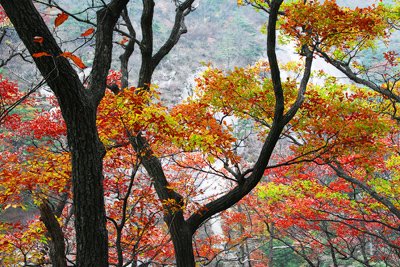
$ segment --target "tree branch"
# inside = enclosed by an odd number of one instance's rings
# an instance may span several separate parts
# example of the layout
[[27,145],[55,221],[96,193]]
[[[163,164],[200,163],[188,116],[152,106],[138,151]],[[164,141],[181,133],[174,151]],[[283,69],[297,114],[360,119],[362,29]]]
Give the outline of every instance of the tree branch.
[[288,120],[283,117],[284,103],[283,90],[281,84],[280,73],[275,51],[276,45],[276,24],[279,8],[283,1],[284,0],[280,0],[271,2],[271,10],[268,25],[267,50],[271,70],[271,74],[273,82],[276,101],[275,106],[275,112],[272,126],[270,131],[261,151],[258,159],[254,166],[253,171],[248,178],[245,179],[243,183],[238,185],[225,195],[207,204],[191,216],[187,221],[191,231],[194,233],[200,224],[215,214],[229,208],[239,201],[251,191],[258,183],[262,178],[276,144],[285,125],[284,122]]
[[116,24],[122,12],[129,0],[114,0],[107,6],[97,12],[97,26],[96,39],[95,58],[94,58],[92,71],[90,75],[90,80],[88,86],[88,90],[90,93],[96,107],[102,98],[104,97],[108,72],[111,67],[113,31]]
[[365,85],[374,91],[379,93],[389,98],[394,100],[399,103],[400,103],[400,96],[393,93],[392,91],[383,89],[381,87],[370,81],[359,77],[353,72],[347,63],[342,62],[342,61],[331,58],[327,53],[320,50],[316,49],[317,53],[328,62],[331,64],[343,73],[351,80],[359,84]]
[[367,185],[359,180],[350,176],[350,175],[346,174],[344,170],[341,165],[337,162],[336,161],[336,166],[331,163],[327,164],[335,171],[338,176],[351,183],[354,184],[362,189],[366,192],[373,198],[386,207],[399,219],[400,219],[400,210],[396,208],[396,207],[389,199],[384,197],[377,193],[377,192]]
[[185,16],[186,16],[193,10],[192,7],[194,0],[186,0],[185,2],[179,5],[176,10],[175,21],[170,35],[168,39],[155,55],[153,57],[153,64],[152,68],[154,72],[154,70],[162,59],[167,55],[176,44],[179,40],[182,34],[186,33],[187,31],[186,27],[184,23]]

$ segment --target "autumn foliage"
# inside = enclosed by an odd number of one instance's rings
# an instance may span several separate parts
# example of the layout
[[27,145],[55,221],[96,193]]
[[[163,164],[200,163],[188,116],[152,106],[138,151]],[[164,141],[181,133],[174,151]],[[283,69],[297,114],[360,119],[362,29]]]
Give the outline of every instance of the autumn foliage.
[[[158,93],[153,89],[144,92],[132,87],[116,95],[109,90],[99,108],[98,122],[100,136],[107,149],[107,153],[104,159],[104,183],[110,240],[110,262],[127,262],[141,259],[162,262],[173,260],[170,241],[161,221],[162,206],[175,205],[175,203],[161,203],[156,196],[150,179],[140,166],[140,162],[129,143],[129,138],[140,131],[145,135],[154,152],[165,155],[175,156],[174,160],[166,164],[170,172],[171,187],[185,196],[185,209],[189,214],[203,204],[197,196],[203,192],[198,187],[201,180],[208,176],[200,171],[186,171],[185,166],[197,167],[201,170],[206,167],[225,150],[229,150],[229,145],[234,139],[213,118],[211,113],[195,104],[193,108],[188,104],[179,105],[169,112],[160,102],[152,104],[153,99],[157,100]],[[57,202],[64,198],[64,206],[60,219],[65,236],[73,237],[70,200],[72,196],[71,183],[70,157],[66,140],[66,129],[56,100],[52,97],[47,100],[47,106],[37,110],[32,118],[12,124],[13,133],[3,137],[4,147],[2,158],[1,202],[3,209],[19,207],[26,208],[26,197],[30,198],[38,205],[44,201]],[[31,240],[16,246],[14,233],[3,231],[3,263],[23,261],[30,263],[36,262],[40,258],[49,261],[46,255],[40,252],[48,241],[40,221],[29,227],[42,236],[34,247]],[[21,234],[28,230],[18,223],[14,225],[7,223],[3,225]],[[8,152],[13,146],[15,139],[21,140],[20,148],[13,153]],[[203,257],[209,256],[213,249],[210,247],[201,249]],[[69,254],[75,251],[73,239],[68,239]],[[16,257],[15,246],[21,253],[21,258]],[[221,137],[226,136],[226,140],[220,138],[216,141],[216,133]],[[179,153],[189,153],[184,157],[180,157]],[[198,153],[202,150],[210,154]],[[199,110],[204,115],[199,117]],[[22,256],[28,254],[28,259]]]
[[306,44],[312,46],[318,46],[322,52],[330,52],[334,48],[344,49],[358,47],[358,49],[365,49],[375,47],[375,40],[388,37],[391,27],[388,18],[391,14],[387,10],[385,6],[380,4],[374,5],[364,8],[357,7],[353,9],[338,6],[337,2],[331,0],[322,2],[318,1],[295,1],[283,7],[285,13],[284,20],[281,24],[281,28],[286,38],[293,38],[300,44]]
[[[211,229],[206,225],[197,232],[193,242],[197,261],[204,265],[222,261],[251,261],[253,266],[265,266],[274,259],[266,252],[269,243],[277,240],[311,266],[333,262],[338,266],[347,260],[367,265],[373,263],[395,266],[400,263],[400,206],[399,121],[396,115],[398,104],[386,94],[365,86],[343,84],[323,71],[311,73],[316,82],[308,84],[302,106],[283,130],[280,141],[258,187],[232,208],[215,220],[223,225]],[[160,101],[158,87],[149,83],[147,89],[131,87],[122,89],[118,93],[107,90],[97,110],[97,127],[100,139],[106,150],[103,162],[103,181],[109,240],[109,262],[114,265],[135,264],[174,264],[173,246],[162,215],[182,212],[185,219],[207,211],[205,205],[243,182],[234,175],[244,178],[253,171],[252,164],[240,151],[252,135],[264,141],[271,130],[276,113],[274,89],[269,62],[258,61],[254,65],[226,72],[210,66],[198,79],[194,95],[178,105],[170,106]],[[66,136],[67,131],[56,97],[40,99],[38,94],[35,99],[24,102],[22,108],[8,115],[1,128],[0,178],[0,207],[4,210],[15,208],[29,209],[47,202],[51,205],[66,239],[66,255],[73,263],[77,248],[74,234],[71,180],[71,158]],[[387,41],[396,18],[384,5],[352,9],[339,7],[334,1],[292,1],[281,8],[283,16],[279,26],[287,41],[294,40],[300,53],[307,49],[320,56],[342,61],[354,57],[353,50],[361,51],[375,46],[377,39]],[[46,251],[52,241],[43,223],[38,217],[28,222],[0,222],[0,264],[11,266],[22,262],[26,265],[50,263],[51,259]],[[305,70],[304,61],[281,64],[280,69],[290,75],[281,82],[286,114],[299,98],[299,75]],[[177,192],[183,199],[179,203],[174,199],[162,199],[156,192],[153,178],[142,165],[143,157],[159,157],[168,183],[168,193]],[[17,84],[1,77],[0,91],[3,110],[21,97]],[[55,56],[43,51],[32,57],[66,57],[82,69],[86,67],[81,60],[69,51]],[[251,133],[243,138],[234,131],[244,121],[252,123]],[[121,72],[111,71],[107,83],[120,85]],[[399,85],[389,82],[378,87],[397,94]],[[397,53],[387,52],[384,59],[396,67]],[[63,11],[55,20],[55,29],[69,18]],[[80,36],[87,37],[96,32],[92,27]],[[138,152],[136,144],[138,140],[147,141]],[[32,40],[41,44],[46,41],[39,36]],[[261,6],[266,3],[249,2]]]

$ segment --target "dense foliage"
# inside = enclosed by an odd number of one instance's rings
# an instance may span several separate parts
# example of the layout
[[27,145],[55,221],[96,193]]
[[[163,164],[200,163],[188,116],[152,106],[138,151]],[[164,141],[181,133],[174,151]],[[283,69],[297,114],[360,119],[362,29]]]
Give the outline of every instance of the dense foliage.
[[[364,65],[359,58],[383,43],[389,43],[391,34],[398,26],[398,3],[391,6],[379,3],[363,8],[340,7],[333,1],[290,1],[286,3],[256,1],[239,1],[239,5],[252,5],[259,11],[271,13],[270,22],[261,29],[268,33],[269,61],[258,61],[244,68],[239,67],[226,71],[204,64],[205,71],[196,81],[192,96],[180,103],[170,104],[163,101],[159,88],[146,80],[138,81],[139,87],[124,86],[125,71],[108,71],[104,94],[96,101],[96,140],[101,141],[101,184],[107,221],[108,261],[112,266],[169,265],[182,265],[180,246],[192,252],[197,265],[232,266],[233,262],[241,266],[342,266],[348,264],[364,266],[398,266],[400,262],[400,166],[398,53],[386,50],[374,66]],[[63,106],[64,97],[54,88],[55,94],[42,99],[36,93],[6,116],[1,129],[0,178],[0,206],[2,210],[38,208],[40,215],[29,221],[0,221],[0,264],[7,266],[42,266],[46,264],[74,264],[81,248],[76,211],[77,200],[73,189],[78,156],[73,153],[76,148],[68,137],[75,122],[68,117],[69,110]],[[31,41],[36,45],[36,53],[30,53],[40,67],[40,60],[69,62],[84,70],[89,62],[75,51],[56,54],[46,49],[48,40],[36,35]],[[293,43],[301,58],[298,62],[277,63],[275,58],[274,17],[280,15],[277,25],[282,43]],[[6,110],[23,96],[16,83],[0,77],[1,111]],[[313,57],[322,57],[355,83],[347,84],[323,71],[311,71]],[[63,10],[50,22],[54,31],[68,26],[74,15]],[[132,36],[133,30],[120,26],[119,31],[127,30],[131,33],[120,39],[119,45],[126,50],[130,41],[139,43],[145,61],[145,47]],[[93,25],[78,32],[78,38],[89,42],[97,33]],[[221,49],[221,55],[229,60],[237,56],[233,44]],[[91,88],[91,79],[82,81],[82,95]],[[237,18],[253,35],[250,24],[238,13]],[[161,24],[154,23],[154,32],[161,31]],[[246,52],[255,56],[253,48],[245,47]],[[227,42],[233,42],[237,36],[230,35]],[[279,74],[280,70],[288,75],[284,80]],[[2,11],[0,20],[8,20]],[[126,13],[120,13],[127,25]],[[248,150],[256,143],[260,148]],[[158,51],[150,61],[154,64]]]

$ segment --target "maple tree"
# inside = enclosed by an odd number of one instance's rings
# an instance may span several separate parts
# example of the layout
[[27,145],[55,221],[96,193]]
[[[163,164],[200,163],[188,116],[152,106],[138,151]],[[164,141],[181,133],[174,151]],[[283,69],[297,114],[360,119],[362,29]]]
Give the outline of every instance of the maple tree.
[[[146,106],[151,100],[151,96],[157,95],[153,90],[140,94],[131,94],[136,88],[130,88],[116,96],[110,92],[106,92],[106,97],[99,107],[98,123],[100,136],[109,151],[104,159],[105,179],[103,183],[105,193],[110,247],[109,262],[118,266],[131,263],[148,262],[168,262],[172,253],[167,234],[159,225],[162,211],[161,204],[155,197],[148,175],[140,172],[140,163],[135,153],[125,141],[127,137],[120,134],[122,130],[114,126],[140,128],[150,133],[154,131],[153,140],[155,147],[161,147],[160,141],[169,142],[159,129],[163,125],[159,118],[167,119],[171,125],[175,116],[181,119],[181,113],[164,114],[167,118],[159,116],[166,109],[159,104]],[[46,225],[45,208],[48,204],[57,205],[53,214],[58,217],[64,233],[68,241],[65,246],[69,247],[66,255],[73,255],[77,249],[73,238],[74,230],[71,224],[71,186],[70,154],[66,145],[66,128],[56,101],[53,97],[48,100],[52,105],[50,111],[38,109],[35,118],[18,123],[18,128],[13,124],[13,134],[2,136],[6,146],[2,166],[2,178],[1,185],[4,193],[1,200],[4,209],[11,207],[25,207],[23,196],[28,193],[41,208],[41,219]],[[14,236],[18,234],[32,235],[32,226],[28,228],[17,223],[13,225],[9,223],[2,224],[4,228],[13,229],[12,233],[4,233],[2,237],[3,243],[0,249],[5,265],[20,262],[31,264],[49,260],[42,252],[46,247],[50,247],[50,259],[56,265],[51,249],[56,241],[45,236],[44,226],[37,220],[36,234],[25,243],[17,245]],[[206,167],[201,153],[195,152],[187,155],[176,163],[170,163],[164,168],[173,172],[169,175],[171,186],[185,196],[187,210],[192,210],[201,205],[197,202],[198,188],[197,184],[207,177],[203,174],[196,171],[188,172],[182,165]],[[196,244],[204,243],[196,254],[205,261],[220,250],[207,245],[207,241],[197,238]],[[33,146],[28,143],[15,153],[12,161],[6,152],[11,146],[14,139],[27,139],[37,140]],[[171,144],[166,146],[169,153],[176,154],[178,148],[173,148],[175,140],[170,140]],[[184,127],[181,138],[193,133]],[[204,141],[196,141],[193,145],[201,145]],[[21,150],[28,151],[23,158],[21,155]],[[211,236],[212,244],[219,238]],[[189,113],[194,112],[198,113],[198,109],[190,109]],[[136,115],[140,114],[139,117],[132,116],[132,109]],[[16,250],[23,252],[19,258]],[[210,115],[210,123],[215,122]],[[167,206],[175,203],[163,203]],[[47,232],[51,231],[46,224]],[[182,111],[183,107],[177,107]],[[29,257],[23,256],[29,253]],[[36,242],[31,241],[36,238]]]
[[[373,215],[388,209],[396,216],[397,208],[392,206],[391,187],[379,177],[372,179],[379,187],[380,199],[365,179],[371,176],[376,162],[397,149],[388,143],[397,133],[396,125],[391,118],[396,118],[395,86],[388,79],[387,88],[373,87],[377,94],[352,86],[338,85],[336,79],[328,77],[324,86],[308,85],[314,52],[334,62],[353,57],[342,50],[358,51],[371,46],[377,37],[385,39],[395,17],[378,17],[380,13],[387,14],[385,7],[352,10],[340,9],[332,0],[324,3],[295,1],[281,7],[283,1],[251,2],[269,13],[267,50],[269,63],[259,62],[252,66],[227,73],[210,67],[198,81],[196,96],[169,109],[156,100],[158,94],[151,82],[153,70],[186,31],[183,18],[192,11],[192,1],[177,2],[176,19],[170,37],[161,49],[154,54],[151,24],[154,2],[144,1],[142,20],[142,40],[138,41],[127,16],[126,1],[115,0],[98,10],[97,27],[86,30],[81,37],[96,35],[96,47],[91,76],[87,86],[80,81],[68,59],[81,69],[86,67],[78,57],[69,52],[62,52],[30,0],[1,2],[16,29],[57,98],[57,111],[38,112],[36,118],[22,123],[18,136],[34,136],[41,144],[28,148],[29,156],[19,158],[21,151],[3,154],[2,168],[5,192],[1,204],[23,206],[20,191],[29,191],[41,207],[42,219],[49,233],[54,246],[61,245],[56,236],[61,224],[54,222],[54,232],[45,216],[50,197],[55,198],[58,206],[52,214],[65,220],[64,235],[71,237],[77,266],[117,266],[144,261],[169,263],[181,266],[195,266],[195,260],[210,264],[221,250],[211,245],[219,242],[240,243],[250,236],[244,224],[250,218],[230,216],[226,219],[237,223],[240,237],[228,233],[231,229],[224,229],[229,240],[207,235],[204,240],[192,240],[199,227],[213,216],[231,207],[248,195],[271,170],[286,165],[301,164],[289,171],[280,173],[278,179],[266,185],[259,198],[267,197],[269,222],[277,215],[276,227],[278,232],[299,225],[308,230],[323,231],[304,222],[327,219],[322,215],[360,212],[371,206]],[[236,153],[234,130],[226,118],[231,116],[238,119],[255,121],[263,144],[254,166],[248,167]],[[279,13],[284,15],[279,25],[285,34],[298,40],[298,50],[305,58],[305,63],[279,66],[275,54],[276,24]],[[113,30],[120,16],[129,25],[121,44],[126,49],[121,57],[121,78],[115,77],[107,81],[111,60]],[[127,63],[135,43],[139,44],[142,60],[137,88],[128,88]],[[343,179],[326,185],[336,188],[327,191],[308,169],[307,161],[322,165]],[[271,157],[281,136],[292,140],[291,154],[283,159]],[[25,249],[30,241],[10,233],[2,244],[5,248],[16,240],[29,241],[19,247],[22,254],[35,258],[36,248]],[[361,219],[354,214],[354,218],[345,218],[339,223],[349,226],[339,235],[343,237],[354,230],[364,234],[369,230],[368,219],[365,228],[346,223],[346,219],[355,222]],[[224,184],[224,190],[217,193],[199,186],[211,176]],[[367,192],[363,205],[348,197],[352,184]],[[386,232],[393,227],[393,222],[385,222],[393,216],[389,213],[370,223]],[[165,220],[174,247],[175,259],[171,258],[171,244],[167,242],[166,232],[157,221]],[[315,212],[312,205],[304,206],[305,201],[334,204],[321,211]],[[280,73],[282,69],[294,72],[303,77],[300,82],[293,76],[281,82]],[[61,27],[71,14],[63,10],[56,19],[54,27]],[[398,241],[375,235],[385,246],[396,248]],[[333,244],[330,232],[324,229],[329,247],[339,252],[340,242]],[[389,99],[390,106],[374,101],[381,93]],[[290,200],[301,205],[299,210],[286,208]],[[389,52],[386,57],[391,65],[395,66],[395,54]],[[305,14],[315,14],[315,20],[305,20]],[[39,222],[35,231],[40,235],[44,228]],[[199,201],[204,190],[208,194],[206,200]],[[317,250],[326,245],[317,242],[314,246]],[[75,226],[68,226],[73,213]],[[395,164],[378,167],[396,169]],[[8,250],[10,260],[16,250]],[[363,14],[362,19],[357,20],[356,13]],[[61,255],[60,266],[67,260]],[[335,234],[343,229],[336,225]],[[295,188],[305,189],[301,195]],[[337,33],[332,31],[332,25],[336,25]],[[327,18],[326,9],[333,18]],[[389,109],[392,117],[385,115]],[[274,195],[280,190],[279,199]]]
[[[309,245],[316,250],[307,255],[313,255],[314,263],[309,265],[316,266],[321,259],[317,257],[322,250],[328,251],[336,267],[340,258],[352,259],[369,267],[370,262],[381,261],[390,266],[398,264],[397,229],[399,215],[397,190],[395,184],[397,184],[398,126],[397,119],[398,91],[397,87],[398,75],[396,53],[392,51],[384,52],[384,62],[375,66],[361,65],[359,59],[366,48],[375,49],[374,38],[379,37],[387,44],[391,30],[396,28],[398,18],[395,12],[397,5],[385,12],[386,5],[380,5],[362,9],[356,8],[357,13],[345,8],[341,8],[332,1],[326,1],[321,5],[316,1],[305,3],[298,1],[293,4],[302,8],[289,8],[285,11],[289,19],[282,23],[284,32],[299,44],[306,44],[316,49],[316,54],[340,70],[349,78],[368,89],[338,85],[336,79],[329,78],[335,85],[322,87],[323,93],[311,90],[304,107],[309,109],[303,118],[297,121],[301,129],[299,133],[300,140],[294,146],[294,155],[309,153],[307,160],[316,163],[302,170],[294,168],[288,174],[293,177],[293,185],[283,181],[283,185],[293,188],[304,187],[304,191],[296,189],[288,195],[295,206],[311,200],[310,207],[304,206],[292,209],[298,214],[290,217],[299,219],[293,224],[306,231],[292,235],[300,243]],[[319,7],[329,8],[331,12],[322,19]],[[307,29],[306,34],[300,34],[299,27]],[[352,22],[351,15],[356,15],[357,22]],[[303,119],[311,119],[310,123],[304,123]],[[326,31],[334,26],[335,32]],[[315,235],[310,234],[309,229],[313,229]],[[326,236],[319,240],[316,236]],[[317,174],[309,169],[318,170]],[[345,33],[344,39],[339,33]],[[318,178],[318,172],[324,175]]]
[[[320,72],[325,81],[323,85],[311,85],[306,94],[306,101],[284,134],[289,143],[287,147],[291,152],[276,158],[276,168],[265,173],[272,182],[265,184],[261,194],[267,205],[263,214],[265,223],[275,231],[270,234],[304,258],[310,266],[318,266],[329,257],[334,266],[340,266],[344,260],[352,260],[369,267],[377,262],[392,266],[398,265],[398,221],[399,217],[397,189],[398,147],[397,86],[398,76],[396,52],[384,52],[385,63],[370,67],[360,64],[359,58],[365,49],[374,48],[375,37],[388,41],[390,30],[395,28],[398,20],[392,8],[385,12],[385,5],[354,10],[341,8],[332,1],[325,1],[323,5],[316,1],[307,2],[295,1],[287,5],[283,12],[282,31],[299,45],[299,50],[302,54],[302,45],[307,45],[354,81],[367,87],[363,88],[339,84],[337,79]],[[269,122],[257,117],[259,124],[268,127]],[[263,3],[251,2],[259,8],[264,8]],[[287,243],[286,237],[291,237],[294,243]],[[244,116],[258,116],[255,111]],[[232,110],[240,113],[244,106]],[[287,94],[288,102],[293,97]],[[370,24],[375,18],[378,23]],[[249,97],[259,97],[250,93]],[[225,101],[226,109],[230,102]],[[296,70],[289,66],[291,71]]]
[[[267,240],[258,238],[268,232],[272,239],[279,240],[284,248],[289,248],[302,257],[311,266],[318,266],[323,263],[332,262],[334,266],[339,266],[346,261],[358,262],[366,266],[382,263],[392,267],[398,264],[398,194],[398,140],[399,130],[398,123],[392,119],[392,113],[380,112],[388,106],[381,101],[378,93],[351,85],[340,85],[334,77],[328,77],[323,85],[311,85],[306,94],[306,100],[299,112],[285,133],[287,141],[283,152],[276,154],[273,165],[269,166],[265,173],[267,180],[254,193],[259,199],[252,197],[245,202],[250,212],[242,213],[237,211],[237,216],[224,219],[229,221],[236,217],[242,223],[248,224],[246,233],[242,232],[240,237],[252,240],[261,247],[266,246]],[[263,257],[267,257],[269,261],[274,258],[269,255],[263,255],[262,250],[258,256],[256,253],[246,256],[256,264]],[[281,68],[294,70],[300,66],[291,63]],[[230,103],[242,105],[243,101],[235,103],[231,101],[223,104],[229,111]],[[257,95],[246,92],[245,97]],[[259,113],[241,113],[246,116]],[[260,118],[257,122],[268,125]],[[243,106],[238,106],[237,111],[243,110]],[[320,72],[316,75],[327,75]],[[257,229],[258,225],[265,226]]]
[[[31,54],[46,53],[51,56],[34,57],[34,61],[57,98],[67,127],[67,133],[68,145],[71,151],[73,200],[74,206],[75,227],[77,243],[77,266],[108,266],[108,238],[106,228],[106,215],[104,207],[103,176],[103,159],[106,151],[98,136],[96,124],[96,117],[97,107],[105,94],[106,80],[111,61],[113,29],[128,2],[116,0],[99,8],[97,13],[99,18],[96,24],[96,46],[90,82],[85,89],[76,72],[66,59],[58,56],[63,53],[35,7],[31,1],[1,1],[2,5],[19,36]],[[139,82],[140,88],[146,83],[150,83],[151,74],[160,61],[174,46],[182,33],[183,18],[191,11],[192,0],[177,4],[176,19],[172,34],[160,51],[153,56],[153,39],[151,22],[154,10],[154,1],[143,1],[144,6],[142,14],[142,31],[143,39],[140,43],[141,53],[143,57]],[[132,50],[136,40],[134,35],[130,35]],[[34,42],[34,36],[43,38],[42,42]],[[59,19],[57,24],[62,23]]]
[[[158,159],[150,154],[150,150],[140,151],[148,145],[141,147],[146,144],[151,145],[150,139],[143,143],[144,138],[139,134],[138,130],[145,131],[150,125],[144,125],[145,128],[134,120],[132,125],[129,124],[124,126],[126,129],[126,135],[133,146],[141,162],[155,181],[155,188],[165,208],[165,219],[169,225],[170,230],[172,234],[172,238],[174,243],[177,261],[178,265],[182,265],[186,266],[194,264],[193,251],[191,243],[192,243],[191,237],[197,229],[199,225],[221,208],[214,209],[216,208],[200,207],[199,211],[194,213],[188,220],[194,220],[191,231],[188,227],[190,224],[185,222],[181,208],[182,202],[182,196],[172,188],[166,182],[163,170],[161,169],[154,169],[154,164],[160,167]],[[54,90],[59,102],[67,128],[68,145],[71,149],[72,169],[72,177],[74,204],[74,218],[81,218],[81,216],[90,216],[91,220],[95,219],[95,222],[91,223],[83,227],[91,227],[83,232],[80,228],[79,221],[75,219],[75,229],[77,233],[77,262],[80,266],[79,260],[91,262],[90,256],[79,256],[84,254],[85,249],[79,246],[91,246],[95,245],[94,242],[82,241],[82,245],[81,243],[79,230],[87,236],[91,234],[89,233],[95,229],[97,224],[102,230],[101,222],[102,220],[98,218],[99,215],[79,213],[78,203],[84,204],[85,208],[89,208],[92,213],[95,209],[91,205],[101,202],[93,200],[79,200],[80,193],[76,192],[85,187],[75,183],[80,180],[75,175],[79,176],[79,173],[74,173],[74,156],[77,159],[81,157],[89,159],[91,163],[95,162],[92,157],[99,158],[100,153],[94,151],[90,157],[88,152],[88,148],[83,149],[83,144],[76,144],[70,140],[77,138],[76,137],[72,138],[70,133],[71,127],[83,130],[84,129],[78,127],[84,127],[86,132],[89,121],[85,121],[83,125],[77,126],[77,120],[66,117],[70,109],[68,103],[62,103],[68,99],[69,99],[65,89],[61,90],[55,88],[65,85],[68,81],[60,81],[60,83],[53,81],[48,83]],[[193,135],[186,127],[182,128],[182,136],[177,135],[169,141],[188,149],[193,149],[198,148],[212,153],[214,150],[215,156],[223,150],[229,152],[226,148],[230,141],[229,136],[227,141],[223,141],[223,138],[218,139],[218,141],[216,145],[215,133],[206,129],[208,127],[212,127],[220,131],[222,138],[224,135],[221,125],[217,124],[212,115],[214,114],[207,111],[207,105],[194,103],[194,108],[186,106],[177,107],[176,113],[172,112],[172,118],[178,121],[175,125],[179,125],[179,120],[184,122],[195,131],[200,131],[197,135]],[[51,72],[51,69],[47,69],[51,60],[52,63],[54,60],[66,63],[59,57],[55,57],[55,55],[61,55],[60,51],[56,51],[58,47],[55,45],[51,46],[49,40],[47,40],[52,38],[45,32],[35,35],[43,38],[43,40],[40,38],[35,39],[33,43],[38,43],[39,46],[34,47],[30,47],[31,51],[37,63],[39,68],[44,68],[41,70],[45,72],[47,71]],[[166,120],[165,116],[156,115],[147,123],[153,123],[154,118],[162,127],[158,126],[157,130],[164,129],[161,132],[163,138],[168,140],[168,133],[166,133],[167,127],[161,123]],[[21,14],[13,13],[13,8],[8,9],[8,2],[3,5],[14,25],[18,29],[18,25]],[[192,120],[181,115],[185,112],[185,108],[192,112],[195,111],[198,117],[199,108],[205,116],[200,117],[201,121]],[[144,108],[143,103],[146,102],[141,101],[139,106],[136,106],[136,110],[144,115],[154,114],[154,108],[146,113],[139,111]],[[96,255],[105,254],[100,252],[101,246],[96,245],[96,249],[92,248],[87,253]],[[146,96],[146,94],[135,94],[131,93],[132,101],[134,105],[137,105],[135,98],[139,97],[139,101],[142,95]],[[139,81],[139,86],[145,84],[145,81],[150,79],[151,72],[145,75],[142,80]],[[256,183],[253,182],[252,185],[246,185],[243,192],[240,194],[246,194]],[[26,45],[29,47],[28,43],[32,44],[32,38],[21,36],[22,39],[27,42]],[[77,170],[88,169],[89,162],[83,162],[84,166],[77,168]],[[74,148],[78,150],[78,148],[85,150],[85,155],[79,154],[77,150],[74,155]],[[230,203],[226,203],[227,207],[234,204],[238,200],[236,196]],[[144,60],[142,64],[149,66],[152,60]],[[85,111],[80,111],[78,116],[82,119],[84,112]],[[93,192],[85,194],[81,196],[94,196]],[[85,174],[85,179],[80,182],[86,181],[91,175]],[[209,161],[213,161],[213,154],[207,157]],[[155,61],[160,60],[159,55],[155,54]],[[225,202],[223,198],[219,198],[216,203],[221,202]],[[23,11],[27,13],[29,9],[28,5]],[[59,72],[56,77],[56,80],[62,76]],[[201,131],[208,133],[208,137],[203,135]],[[206,125],[199,125],[197,124],[206,121]],[[102,232],[97,229],[95,233],[97,235]],[[49,51],[51,48],[55,49],[54,53]],[[92,84],[89,84],[87,90],[90,90]],[[131,131],[130,127],[139,127]],[[96,262],[100,261],[100,257],[96,257]],[[228,153],[227,156],[233,156],[233,153]],[[88,133],[85,133],[85,140],[88,136]],[[95,141],[96,137],[92,135],[93,141]],[[261,179],[261,174],[255,179]],[[91,191],[93,191],[93,185],[90,185]],[[95,151],[97,150],[96,146],[92,147]],[[171,218],[179,218],[179,220],[175,219],[171,221]],[[97,81],[95,74],[93,80]],[[156,137],[155,142],[160,142]],[[191,114],[192,118],[195,118],[195,115]],[[50,61],[46,63],[47,57]],[[99,28],[96,33],[99,35]],[[107,54],[102,51],[102,55]],[[133,137],[137,140],[132,141]],[[185,9],[181,10],[182,14]],[[144,56],[148,55],[143,52]],[[94,171],[97,169],[93,166]],[[23,35],[21,31],[19,35]],[[39,47],[40,51],[36,51]],[[57,68],[61,68],[60,64]],[[68,84],[72,84],[70,80]],[[175,131],[179,133],[179,131],[174,129]],[[42,52],[43,50],[49,52]],[[78,84],[80,82],[74,81]],[[212,204],[210,207],[216,205]],[[103,213],[99,211],[100,215]],[[79,164],[79,161],[75,163]],[[70,124],[74,126],[69,126]]]
[[[338,80],[319,72],[328,81],[322,86],[317,86],[306,92],[306,101],[298,114],[303,114],[302,119],[295,117],[283,136],[293,142],[293,154],[279,159],[277,166],[299,162],[314,162],[318,165],[325,165],[330,171],[330,178],[318,179],[314,191],[310,185],[308,179],[315,183],[314,176],[308,169],[293,168],[290,172],[278,173],[282,177],[291,176],[294,181],[281,179],[276,181],[293,189],[284,196],[273,196],[285,188],[279,185],[275,191],[273,183],[266,187],[267,196],[273,200],[270,207],[279,211],[277,225],[299,231],[295,227],[302,227],[303,232],[284,232],[281,236],[290,235],[304,247],[300,253],[300,248],[286,244],[305,258],[311,266],[319,266],[310,260],[309,255],[316,257],[321,254],[321,249],[331,248],[332,260],[337,267],[338,258],[350,258],[368,266],[370,261],[379,261],[396,265],[397,257],[396,225],[398,224],[398,199],[392,192],[396,192],[397,177],[392,175],[384,176],[377,174],[381,171],[388,173],[384,158],[389,156],[394,158],[390,161],[391,171],[396,161],[398,150],[398,125],[393,119],[397,120],[396,85],[397,71],[392,67],[393,74],[385,73],[382,87],[357,77],[348,71],[349,78],[368,86],[378,94],[360,88],[337,84]],[[346,59],[342,50],[358,52],[371,47],[373,39],[368,31],[372,30],[372,36],[386,38],[388,33],[381,29],[391,29],[393,21],[381,20],[382,24],[378,30],[382,35],[373,33],[376,29],[364,24],[368,29],[351,29],[355,24],[343,16],[333,16],[345,23],[349,36],[345,39],[340,39],[340,46],[338,50],[332,49],[332,44],[338,46],[336,33],[332,35],[334,43],[321,33],[314,34],[325,42],[321,46],[321,40],[317,40],[309,45],[322,55],[331,55],[331,59],[339,55],[343,61]],[[272,112],[263,101],[254,101],[250,107],[245,100],[262,99],[262,93],[250,90],[244,93],[240,89],[234,92],[241,97],[241,101],[229,99],[224,93],[224,98],[218,96],[214,99],[227,111],[244,118],[255,117],[260,125],[268,128],[271,121],[266,119]],[[316,26],[310,27],[309,32],[301,33],[305,23],[312,21],[304,14],[313,14],[319,2],[310,2],[311,9],[303,12],[302,8],[289,9],[300,13],[301,22],[295,19],[289,21],[297,24],[288,28],[298,31],[296,37],[300,44],[310,42],[308,34],[315,33]],[[396,67],[396,53],[390,52],[384,54],[389,66]],[[372,12],[370,8],[356,10],[364,14],[381,16],[382,6]],[[332,2],[326,0],[325,4],[342,13],[354,11],[348,9],[340,8]],[[324,197],[323,192],[328,195],[328,205],[323,210],[319,198]],[[310,199],[298,198],[298,187],[304,188],[304,192]],[[366,243],[375,247],[372,255],[365,255]],[[313,241],[320,249],[310,253],[308,246]],[[362,74],[368,73],[366,67],[354,63],[356,70],[362,70]],[[330,203],[341,195],[347,200],[343,203],[337,202]],[[286,98],[289,104],[293,97],[288,86]],[[318,229],[326,235],[324,244],[322,236],[315,233]],[[238,74],[234,72],[229,82],[236,81]],[[331,182],[335,174],[344,180]],[[338,64],[344,69],[353,62]],[[353,201],[348,196],[351,191],[355,192]],[[327,23],[317,18],[314,23]],[[297,81],[288,78],[288,85]],[[342,42],[350,42],[351,46],[346,44],[342,48]],[[306,5],[301,0],[294,4]],[[287,65],[286,69],[293,71],[293,67]],[[332,227],[327,230],[326,222]],[[337,21],[329,23],[340,25]],[[346,54],[351,60],[353,55]],[[350,201],[355,204],[348,207]],[[334,244],[331,240],[337,236]],[[380,186],[385,183],[385,190]],[[322,48],[328,47],[325,53]],[[277,235],[282,242],[286,241]],[[325,13],[319,12],[325,18]],[[269,223],[275,221],[270,218]],[[315,216],[322,213],[320,217]]]

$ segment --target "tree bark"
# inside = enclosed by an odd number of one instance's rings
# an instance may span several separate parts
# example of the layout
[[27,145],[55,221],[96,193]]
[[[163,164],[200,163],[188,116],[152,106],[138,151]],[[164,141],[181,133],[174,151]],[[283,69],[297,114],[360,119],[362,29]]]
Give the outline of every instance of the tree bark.
[[190,230],[186,222],[183,217],[183,212],[179,211],[178,213],[172,214],[172,218],[168,225],[169,230],[170,232],[174,247],[176,261],[177,267],[196,267],[195,261],[195,257],[194,256],[192,239],[193,235]]
[[55,216],[47,202],[48,201],[44,201],[40,206],[40,212],[41,214],[40,219],[45,225],[51,238],[51,242],[53,243],[54,247],[54,259],[52,259],[53,267],[66,267],[67,265],[65,254],[65,247],[64,236],[60,226]]

